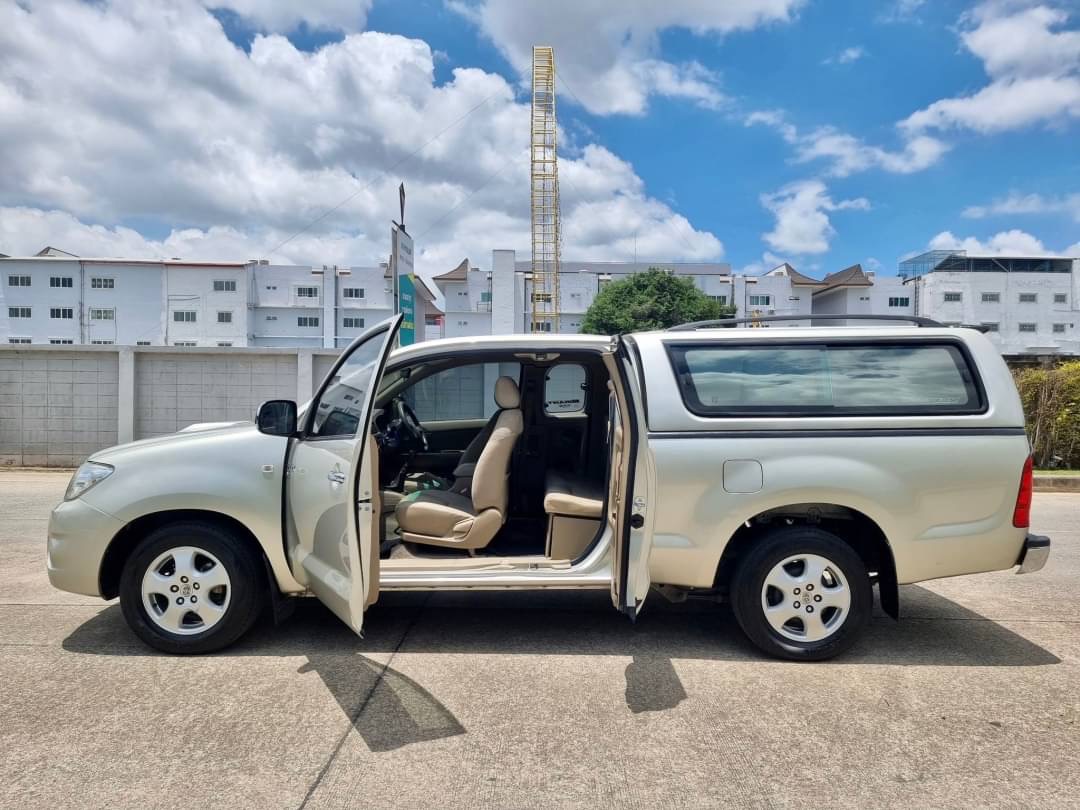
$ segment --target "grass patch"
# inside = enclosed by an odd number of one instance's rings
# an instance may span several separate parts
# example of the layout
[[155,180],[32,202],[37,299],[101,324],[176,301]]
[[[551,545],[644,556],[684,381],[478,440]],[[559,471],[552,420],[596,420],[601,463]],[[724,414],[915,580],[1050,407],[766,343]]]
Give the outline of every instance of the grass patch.
[[1033,472],[1038,475],[1049,475],[1073,477],[1080,476],[1080,470],[1072,469],[1049,469],[1043,470],[1037,469]]

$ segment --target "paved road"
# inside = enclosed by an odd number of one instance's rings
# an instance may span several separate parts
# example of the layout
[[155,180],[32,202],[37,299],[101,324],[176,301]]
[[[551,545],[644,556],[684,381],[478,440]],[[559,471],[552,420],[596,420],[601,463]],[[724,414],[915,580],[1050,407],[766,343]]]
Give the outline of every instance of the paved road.
[[47,513],[66,485],[65,475],[3,471],[0,482],[0,794],[1,806],[470,808],[847,807],[1080,806],[1080,494],[1037,494],[1035,528],[1055,538],[1051,563],[1039,574],[1021,577],[1005,572],[903,588],[901,623],[879,616],[857,650],[836,662],[804,665],[763,660],[743,641],[726,609],[712,606],[672,607],[655,595],[635,627],[611,610],[604,594],[385,595],[369,613],[367,638],[356,638],[310,599],[282,628],[264,627],[228,653],[199,658],[171,658],[149,652],[128,633],[116,605],[52,591],[42,570]]

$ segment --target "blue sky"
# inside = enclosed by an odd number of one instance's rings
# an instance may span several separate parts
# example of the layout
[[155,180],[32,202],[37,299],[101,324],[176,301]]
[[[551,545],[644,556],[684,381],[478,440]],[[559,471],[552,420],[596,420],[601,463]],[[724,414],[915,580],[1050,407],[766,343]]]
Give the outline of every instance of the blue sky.
[[[1080,5],[1067,1],[986,0],[982,2],[735,0],[722,4],[670,0],[666,3],[479,0],[314,0],[301,6],[281,0],[174,0],[155,16],[129,0],[8,3],[0,29],[20,32],[0,73],[16,89],[11,112],[43,123],[63,109],[66,126],[51,125],[45,143],[27,127],[0,123],[0,141],[24,168],[0,182],[0,251],[12,254],[39,237],[85,251],[262,255],[285,240],[273,259],[311,263],[366,263],[385,255],[385,222],[395,213],[397,181],[407,182],[421,269],[436,273],[466,256],[483,265],[494,247],[528,248],[525,128],[530,44],[554,44],[558,71],[566,256],[593,259],[647,258],[721,259],[746,272],[762,272],[783,259],[816,276],[857,262],[891,274],[902,256],[931,247],[960,247],[979,252],[1080,252]],[[74,56],[56,53],[68,24],[107,45]],[[107,81],[84,86],[66,70],[74,59]],[[461,115],[466,116],[430,145],[424,142]]]

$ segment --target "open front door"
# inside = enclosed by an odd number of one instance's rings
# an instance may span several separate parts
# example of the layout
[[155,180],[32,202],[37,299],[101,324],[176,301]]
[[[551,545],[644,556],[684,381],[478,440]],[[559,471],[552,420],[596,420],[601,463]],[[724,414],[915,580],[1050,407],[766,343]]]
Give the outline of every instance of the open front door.
[[612,409],[613,461],[612,469],[614,497],[610,498],[609,509],[614,523],[612,597],[615,607],[635,619],[650,589],[649,559],[651,550],[654,512],[655,476],[654,466],[648,446],[648,435],[637,359],[627,344],[630,338],[619,338],[616,353],[616,362],[620,379],[614,386],[614,401]]
[[286,545],[292,574],[356,632],[361,632],[364,608],[373,601],[378,589],[378,514],[372,503],[377,491],[377,456],[370,433],[373,401],[389,353],[402,318],[400,314],[364,332],[342,353],[305,412],[298,437],[294,442],[288,459],[285,499]]

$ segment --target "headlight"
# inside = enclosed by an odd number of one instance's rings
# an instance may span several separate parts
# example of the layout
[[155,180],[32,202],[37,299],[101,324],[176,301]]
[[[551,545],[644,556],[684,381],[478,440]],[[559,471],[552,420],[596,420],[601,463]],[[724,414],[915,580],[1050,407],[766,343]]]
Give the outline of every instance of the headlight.
[[105,463],[88,461],[83,464],[72,477],[64,496],[65,501],[69,501],[79,497],[98,483],[111,475],[115,468]]

